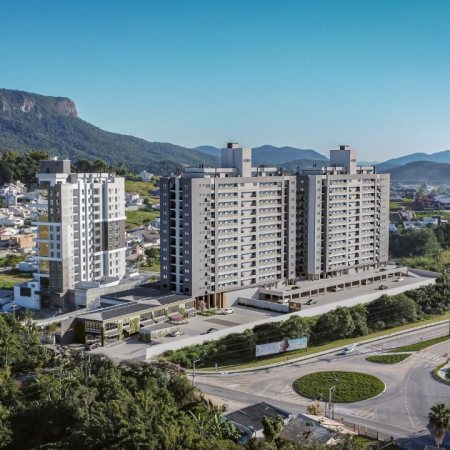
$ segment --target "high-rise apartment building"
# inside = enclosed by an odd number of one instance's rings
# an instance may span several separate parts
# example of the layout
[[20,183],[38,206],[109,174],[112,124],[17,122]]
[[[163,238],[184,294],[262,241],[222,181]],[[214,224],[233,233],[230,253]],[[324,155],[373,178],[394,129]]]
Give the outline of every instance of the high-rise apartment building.
[[37,240],[41,270],[38,275],[41,297],[48,296],[52,303],[61,306],[63,301],[69,301],[76,283],[88,281],[100,281],[106,279],[119,279],[124,278],[126,263],[124,179],[104,173],[71,173],[70,160],[53,160],[41,162],[41,172],[37,176],[41,189],[47,189],[48,201],[48,216],[37,223],[39,227],[39,236]]
[[250,149],[240,148],[235,144],[228,144],[227,148],[222,149],[222,168],[190,168],[161,180],[161,284],[163,288],[201,298],[210,306],[223,306],[224,292],[255,286],[269,286],[295,277],[296,261],[296,176],[285,176],[280,169],[262,167],[252,168]]
[[301,171],[297,178],[297,269],[298,275],[311,280],[355,273],[376,268],[388,261],[389,193],[389,174],[376,174],[374,167],[357,167],[357,153],[346,146],[340,146],[340,150],[330,150],[330,166]]

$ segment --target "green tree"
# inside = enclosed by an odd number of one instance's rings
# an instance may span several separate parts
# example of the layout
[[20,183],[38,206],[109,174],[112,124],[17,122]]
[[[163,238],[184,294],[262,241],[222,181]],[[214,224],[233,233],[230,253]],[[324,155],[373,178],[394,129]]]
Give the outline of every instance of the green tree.
[[277,322],[272,322],[270,323],[266,323],[258,325],[253,328],[253,332],[256,337],[256,345],[280,341],[284,336],[280,324]]
[[313,332],[311,336],[312,343],[321,343],[351,337],[354,333],[356,328],[350,309],[346,307],[338,307],[336,309],[320,315],[313,328]]
[[272,442],[281,431],[284,424],[283,420],[281,416],[270,417],[265,415],[262,420],[263,433],[265,438],[268,443]]
[[12,441],[12,431],[10,422],[10,418],[11,414],[8,408],[4,406],[0,403],[0,448],[7,447]]
[[310,333],[309,325],[306,319],[302,317],[298,316],[291,316],[289,319],[281,323],[281,330],[283,337],[294,338],[308,337]]
[[439,403],[432,406],[428,415],[428,427],[430,431],[433,435],[437,446],[438,446],[440,449],[446,434],[449,429],[450,425],[450,408],[443,403]]

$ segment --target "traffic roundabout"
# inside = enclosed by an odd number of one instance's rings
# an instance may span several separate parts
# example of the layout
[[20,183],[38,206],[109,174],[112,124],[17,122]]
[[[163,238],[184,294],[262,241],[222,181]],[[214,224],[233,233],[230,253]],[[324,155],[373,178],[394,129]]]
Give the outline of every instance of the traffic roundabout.
[[324,371],[307,374],[294,381],[293,386],[296,393],[300,396],[315,400],[329,400],[330,395],[334,403],[351,403],[369,399],[377,396],[383,393],[385,389],[385,383],[379,378],[375,376],[360,372],[340,371]]

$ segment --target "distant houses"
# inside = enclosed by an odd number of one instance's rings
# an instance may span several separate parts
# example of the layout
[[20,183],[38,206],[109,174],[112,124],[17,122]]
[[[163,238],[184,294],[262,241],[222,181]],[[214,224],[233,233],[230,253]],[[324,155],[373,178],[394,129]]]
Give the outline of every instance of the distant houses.
[[141,180],[142,181],[152,181],[154,175],[153,174],[148,172],[145,170],[144,170],[140,172],[139,177]]

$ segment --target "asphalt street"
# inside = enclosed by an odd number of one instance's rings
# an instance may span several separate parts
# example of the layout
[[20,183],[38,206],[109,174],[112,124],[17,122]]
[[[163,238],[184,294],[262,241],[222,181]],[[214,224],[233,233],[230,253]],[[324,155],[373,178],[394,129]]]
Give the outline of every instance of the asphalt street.
[[[392,436],[405,448],[413,450],[422,450],[427,443],[432,445],[433,441],[426,427],[429,408],[437,402],[450,403],[450,387],[435,380],[430,373],[435,367],[446,360],[445,354],[450,353],[450,340],[422,350],[401,363],[390,365],[370,363],[365,360],[368,355],[380,353],[388,349],[440,336],[447,335],[449,328],[448,323],[423,330],[412,332],[406,335],[398,336],[359,346],[355,352],[346,356],[331,354],[272,368],[240,373],[198,374],[195,384],[205,392],[231,402],[248,405],[261,401],[265,401],[283,408],[293,413],[304,412],[310,400],[301,397],[294,392],[292,384],[298,377],[312,372],[326,370],[342,370],[357,371],[373,374],[383,380],[386,386],[385,392],[376,398],[351,404],[335,404],[335,417],[346,419],[356,424],[377,430],[385,435]],[[445,443],[450,446],[450,436]]]

